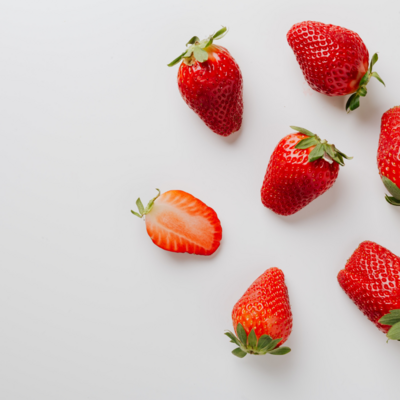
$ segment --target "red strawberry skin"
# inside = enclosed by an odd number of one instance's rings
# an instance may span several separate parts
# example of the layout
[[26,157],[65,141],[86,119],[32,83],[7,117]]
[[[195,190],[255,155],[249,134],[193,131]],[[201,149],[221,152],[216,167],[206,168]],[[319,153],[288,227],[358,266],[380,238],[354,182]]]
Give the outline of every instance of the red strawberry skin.
[[201,63],[194,59],[193,65],[188,65],[182,61],[178,73],[178,84],[179,90],[184,100],[192,110],[194,110],[210,129],[221,136],[228,136],[240,129],[242,123],[243,109],[243,81],[241,72],[238,65],[228,51],[224,47],[213,44],[204,49],[208,54],[208,60]]
[[294,25],[287,34],[287,40],[293,51],[305,77],[310,87],[320,93],[330,96],[338,96],[350,94],[357,90],[361,79],[368,69],[369,53],[364,43],[357,33],[338,26],[310,21],[305,21]]
[[270,159],[261,190],[261,197],[263,205],[280,215],[287,216],[296,213],[325,192],[333,185],[337,178],[339,171],[339,166],[336,162],[330,163],[323,159],[320,159],[312,162],[308,162],[308,156],[315,146],[307,149],[296,149],[295,146],[301,140],[308,137],[301,133],[295,133],[285,137],[279,142]]
[[400,309],[400,258],[385,248],[371,241],[362,242],[347,262],[345,268],[339,272],[338,279],[340,286],[359,308],[382,332],[387,333],[391,326],[381,324],[377,321],[391,310],[396,309]]
[[237,326],[240,322],[248,335],[253,328],[258,339],[265,334],[270,336],[274,339],[283,338],[277,347],[281,346],[288,338],[292,329],[292,315],[287,288],[284,281],[284,274],[279,268],[270,268],[263,273],[247,290],[241,298],[235,305],[232,312],[233,326],[237,334]]
[[377,158],[378,167],[380,176],[388,178],[400,188],[400,105],[389,110],[383,114],[381,122],[381,130],[378,149]]
[[145,217],[147,233],[155,244],[161,248],[168,251],[180,253],[186,252],[191,254],[204,255],[211,255],[219,248],[222,237],[222,228],[216,212],[201,201],[190,194],[179,190],[172,190],[164,193],[156,199],[151,210]]

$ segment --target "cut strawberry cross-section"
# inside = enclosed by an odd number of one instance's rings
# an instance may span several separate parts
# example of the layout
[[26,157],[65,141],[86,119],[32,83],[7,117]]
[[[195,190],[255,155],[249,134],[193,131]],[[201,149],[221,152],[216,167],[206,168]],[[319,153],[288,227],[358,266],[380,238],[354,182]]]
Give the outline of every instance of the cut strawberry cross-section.
[[142,219],[145,215],[146,228],[150,237],[155,244],[163,249],[168,251],[182,253],[186,252],[191,254],[204,255],[211,255],[216,251],[220,244],[222,236],[222,228],[216,212],[201,201],[190,194],[179,190],[172,190],[161,194],[158,188],[159,193],[155,198],[150,201],[145,209],[140,199],[136,202],[140,213],[130,211],[135,215]]

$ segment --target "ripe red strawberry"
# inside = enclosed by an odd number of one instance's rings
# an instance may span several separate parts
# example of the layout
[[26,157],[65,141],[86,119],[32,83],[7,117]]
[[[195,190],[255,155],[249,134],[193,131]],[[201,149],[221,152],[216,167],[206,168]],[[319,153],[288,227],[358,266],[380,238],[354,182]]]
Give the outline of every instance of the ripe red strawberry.
[[305,21],[294,25],[287,34],[288,42],[294,52],[306,80],[312,89],[329,96],[339,96],[354,93],[349,99],[345,107],[348,112],[354,110],[359,107],[360,96],[366,96],[367,92],[366,86],[371,77],[376,77],[383,85],[384,83],[378,74],[371,71],[378,58],[377,54],[374,54],[369,65],[369,53],[364,43],[357,33],[338,26],[310,21]]
[[130,211],[140,218],[145,217],[146,226],[147,232],[154,243],[163,249],[173,252],[182,253],[186,252],[191,254],[204,255],[211,255],[216,251],[220,244],[222,236],[222,230],[220,222],[217,215],[213,209],[209,207],[201,201],[188,193],[178,190],[172,190],[161,194],[158,188],[159,194],[149,202],[145,209],[139,197],[136,203],[140,213]]
[[243,81],[239,67],[226,48],[212,44],[214,40],[221,39],[228,31],[224,27],[220,31],[206,39],[201,41],[195,36],[186,44],[191,46],[167,66],[173,66],[183,59],[178,72],[178,87],[184,100],[199,116],[211,130],[222,136],[227,136],[239,130],[242,124],[243,106]]
[[263,273],[259,278],[255,280],[238,302],[234,306],[232,313],[233,326],[237,336],[228,330],[225,334],[230,338],[232,342],[240,346],[231,352],[242,359],[247,353],[261,355],[266,354],[281,355],[286,354],[292,350],[287,347],[280,347],[288,338],[292,329],[292,316],[287,288],[284,281],[284,274],[279,268],[270,268]]
[[[338,275],[338,280],[341,287],[359,308],[382,332],[386,333],[390,339],[396,340],[400,340],[400,257],[395,255],[385,248],[373,242],[365,241],[359,245],[346,264],[345,269],[341,270]],[[391,324],[393,327],[389,330]]]
[[400,206],[400,105],[389,110],[383,114],[381,124],[381,132],[379,142],[377,157],[378,167],[381,178],[384,184],[393,197],[386,196],[386,200],[391,204],[396,206]]
[[335,183],[339,170],[339,165],[344,165],[343,158],[352,159],[341,152],[333,145],[328,144],[325,140],[321,141],[319,137],[306,129],[292,126],[291,128],[300,132],[286,136],[279,142],[272,155],[268,166],[261,190],[262,204],[278,214],[287,216],[297,212],[329,189]]

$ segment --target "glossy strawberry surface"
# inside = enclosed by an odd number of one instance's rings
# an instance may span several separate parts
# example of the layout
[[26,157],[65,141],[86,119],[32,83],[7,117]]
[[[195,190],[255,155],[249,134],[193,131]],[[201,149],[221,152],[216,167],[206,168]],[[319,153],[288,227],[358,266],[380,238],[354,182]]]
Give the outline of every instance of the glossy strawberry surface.
[[184,62],[181,63],[178,73],[178,82],[179,90],[184,100],[192,110],[194,110],[210,129],[222,136],[227,136],[239,130],[242,124],[243,108],[243,84],[242,75],[238,65],[228,51],[223,47],[213,44],[204,49],[208,54],[208,61],[200,62],[193,58],[193,65],[188,65]]
[[306,80],[312,89],[329,96],[338,96],[352,93],[357,90],[361,79],[368,69],[369,55],[367,48],[358,34],[350,30],[338,26],[310,21],[305,21],[294,25],[287,34],[287,40],[294,53]]
[[314,147],[306,149],[296,149],[295,146],[301,140],[308,137],[301,133],[294,133],[283,138],[278,144],[271,156],[261,190],[261,195],[262,203],[268,208],[278,214],[287,216],[296,213],[325,192],[333,185],[337,178],[339,170],[339,166],[336,162],[330,163],[324,159],[320,159],[312,162],[308,162],[308,156]]
[[146,226],[147,232],[154,243],[165,250],[181,253],[185,252],[200,255],[211,255],[216,251],[220,244],[222,236],[222,227],[215,211],[197,198],[188,193],[178,190],[172,190],[164,193],[154,201],[154,204],[149,212],[145,216]]
[[388,178],[400,188],[400,105],[389,110],[383,114],[381,122],[381,130],[377,155],[377,162],[380,175]]
[[279,268],[270,268],[263,273],[247,290],[241,298],[235,305],[232,312],[233,326],[237,334],[237,324],[241,323],[248,335],[253,328],[258,339],[263,334],[271,336],[274,339],[283,338],[278,347],[282,345],[290,335],[292,328],[292,315],[287,288],[284,281],[284,274]]
[[400,258],[385,248],[371,241],[365,241],[359,245],[346,264],[345,269],[341,270],[338,275],[338,280],[340,285],[346,293],[358,307],[382,332],[387,333],[391,326],[379,324],[379,319],[394,309],[400,309]]

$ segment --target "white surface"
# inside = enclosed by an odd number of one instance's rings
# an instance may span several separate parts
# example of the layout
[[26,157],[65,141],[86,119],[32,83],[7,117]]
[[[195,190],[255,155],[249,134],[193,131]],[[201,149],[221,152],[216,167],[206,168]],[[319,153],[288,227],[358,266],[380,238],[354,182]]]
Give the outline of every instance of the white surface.
[[[398,390],[399,343],[389,342],[358,310],[339,287],[335,277],[358,244],[365,239],[373,240],[399,254],[399,210],[387,204],[375,164],[381,113],[400,102],[398,91],[400,56],[398,49],[400,6],[398,1],[337,1],[328,4],[317,1],[170,1],[4,0],[0,4],[0,74],[1,78],[0,205],[0,397],[7,400],[154,399],[244,399],[318,400],[394,398]],[[380,51],[376,69],[388,85],[386,89],[372,80],[359,110],[347,116],[343,110],[346,98],[329,98],[308,89],[285,36],[292,24],[305,20],[315,20],[344,26],[359,33],[371,52]],[[220,44],[228,48],[239,64],[244,78],[244,118],[242,131],[227,140],[212,133],[181,99],[176,84],[177,67],[169,68],[165,65],[181,53],[187,40],[194,35],[205,37],[223,24],[231,29]],[[303,126],[321,135],[355,158],[342,169],[332,190],[289,219],[277,216],[262,206],[259,192],[270,155],[280,138],[291,132],[289,125]],[[272,265],[284,269],[294,317],[294,328],[287,343],[293,350],[288,356],[236,359],[230,352],[234,347],[222,333],[231,328],[231,308],[255,278]],[[155,247],[147,235],[144,224],[129,213],[139,195],[145,202],[155,194],[155,188],[186,190],[216,209],[223,226],[223,241],[219,251],[211,258],[172,254]]]

